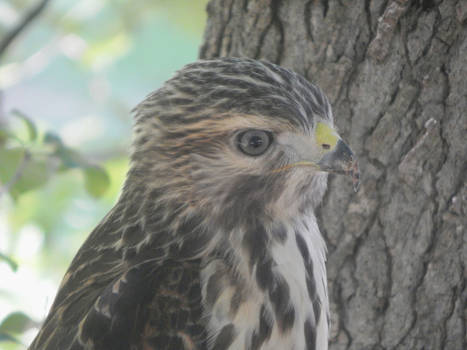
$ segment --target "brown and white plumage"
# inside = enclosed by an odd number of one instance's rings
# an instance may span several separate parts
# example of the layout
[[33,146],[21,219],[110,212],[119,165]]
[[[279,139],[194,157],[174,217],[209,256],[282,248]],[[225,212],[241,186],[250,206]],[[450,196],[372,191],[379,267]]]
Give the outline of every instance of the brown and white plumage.
[[267,62],[232,58],[196,62],[183,68],[160,89],[147,97],[135,110],[135,133],[130,170],[121,196],[116,205],[91,234],[77,254],[63,280],[49,315],[30,349],[297,349],[327,349],[328,327],[328,306],[325,265],[325,244],[319,232],[314,212],[326,189],[327,172],[350,173],[358,183],[358,171],[353,155],[334,130],[331,108],[322,92],[299,75]]

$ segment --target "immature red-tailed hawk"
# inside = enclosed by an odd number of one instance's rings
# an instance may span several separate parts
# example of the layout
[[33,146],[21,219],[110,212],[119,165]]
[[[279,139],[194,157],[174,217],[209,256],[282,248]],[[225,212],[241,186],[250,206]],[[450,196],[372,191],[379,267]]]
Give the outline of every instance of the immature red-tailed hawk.
[[30,349],[44,350],[193,349],[327,349],[329,313],[325,269],[325,244],[317,226],[314,209],[320,203],[326,188],[327,172],[350,174],[358,186],[358,169],[352,152],[335,131],[330,104],[320,89],[295,73],[267,62],[231,58],[195,62],[183,68],[160,89],[147,97],[135,110],[135,135],[130,169],[121,197],[115,206],[91,234],[77,254],[64,278],[48,317]]

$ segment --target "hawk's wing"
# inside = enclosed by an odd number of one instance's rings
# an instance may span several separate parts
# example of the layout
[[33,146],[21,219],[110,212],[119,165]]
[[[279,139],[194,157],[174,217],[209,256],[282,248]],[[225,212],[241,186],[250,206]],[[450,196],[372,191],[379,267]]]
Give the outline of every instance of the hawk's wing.
[[205,329],[200,320],[202,312],[201,291],[199,279],[200,261],[195,259],[178,261],[166,259],[156,259],[159,249],[149,248],[138,252],[139,261],[129,258],[129,251],[124,248],[118,250],[114,244],[125,234],[118,222],[118,213],[114,211],[93,232],[78,252],[65,276],[50,312],[41,330],[29,350],[84,349],[94,350],[123,349],[196,349],[205,348]]

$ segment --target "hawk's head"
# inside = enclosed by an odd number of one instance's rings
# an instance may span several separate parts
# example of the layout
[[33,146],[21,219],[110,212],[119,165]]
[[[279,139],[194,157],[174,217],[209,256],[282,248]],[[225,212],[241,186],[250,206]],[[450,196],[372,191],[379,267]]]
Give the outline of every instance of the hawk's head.
[[182,69],[160,89],[145,99],[136,109],[135,136],[131,167],[122,195],[117,204],[95,229],[80,249],[67,272],[44,327],[32,345],[32,349],[95,348],[158,348],[165,347],[206,348],[209,343],[215,348],[236,348],[240,344],[281,348],[304,347],[324,349],[328,336],[328,309],[325,266],[325,246],[312,211],[324,194],[327,172],[349,173],[358,184],[358,170],[353,155],[334,129],[330,105],[321,90],[293,72],[266,62],[233,58],[197,62]]
[[296,73],[270,63],[246,59],[229,58],[195,62],[183,68],[160,89],[146,98],[136,109],[134,150],[130,175],[131,183],[151,189],[159,189],[159,202],[178,203],[185,211],[195,207],[223,225],[236,225],[249,218],[276,218],[289,219],[320,202],[326,187],[327,172],[352,174],[355,185],[358,184],[358,170],[353,154],[335,130],[330,104],[321,90]]

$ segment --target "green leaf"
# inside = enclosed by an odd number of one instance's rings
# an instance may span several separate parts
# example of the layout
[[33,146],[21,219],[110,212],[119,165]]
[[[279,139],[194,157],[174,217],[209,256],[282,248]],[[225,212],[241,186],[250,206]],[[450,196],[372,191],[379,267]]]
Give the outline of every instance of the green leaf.
[[12,148],[8,149],[0,149],[0,180],[4,186],[8,186],[10,194],[15,198],[22,193],[39,188],[47,182],[51,174],[46,160],[39,157],[32,158],[30,154],[23,148]]
[[45,143],[53,144],[56,148],[54,153],[61,161],[61,165],[59,170],[65,170],[73,168],[80,168],[83,170],[85,178],[85,187],[88,193],[94,197],[101,197],[106,192],[110,185],[110,178],[106,171],[100,167],[92,165],[78,152],[64,145],[60,137],[52,133],[47,133],[44,139]]
[[110,183],[110,179],[108,175],[105,170],[99,167],[95,166],[89,166],[83,169],[85,177],[85,187],[89,194],[95,197],[101,197],[109,187]]
[[11,190],[14,194],[19,194],[39,188],[46,184],[52,172],[48,169],[48,165],[45,159],[31,159],[26,165],[25,169],[18,181],[14,184]]
[[59,170],[66,170],[72,168],[81,168],[88,167],[89,163],[76,151],[66,146],[63,142],[61,138],[57,135],[51,132],[47,132],[44,137],[44,143],[52,145],[55,148],[54,153],[62,162],[61,166]]
[[10,180],[11,180],[15,173],[17,168],[25,156],[25,148],[12,148],[8,149],[4,148],[0,148],[0,183],[5,184]]
[[7,263],[11,268],[14,272],[16,272],[18,267],[18,265],[13,259],[6,255],[2,253],[0,253],[0,261],[3,261]]
[[23,120],[28,130],[29,136],[30,141],[35,141],[37,138],[37,128],[34,122],[28,117],[24,114],[18,110],[13,110],[12,113],[17,117]]
[[22,141],[14,134],[10,131],[6,129],[0,129],[0,141],[11,139],[18,141],[21,145],[22,143]]
[[12,336],[11,335],[0,332],[0,342],[10,342],[18,344],[22,344],[21,342]]
[[89,163],[76,151],[68,147],[62,146],[57,150],[56,154],[62,162],[62,170],[73,168],[85,168],[89,166]]
[[44,143],[54,145],[58,147],[62,147],[63,146],[63,142],[60,137],[56,134],[48,131],[48,132],[45,133],[44,138]]
[[31,328],[37,324],[29,316],[22,312],[13,312],[5,317],[0,325],[0,333],[7,334],[20,334]]

